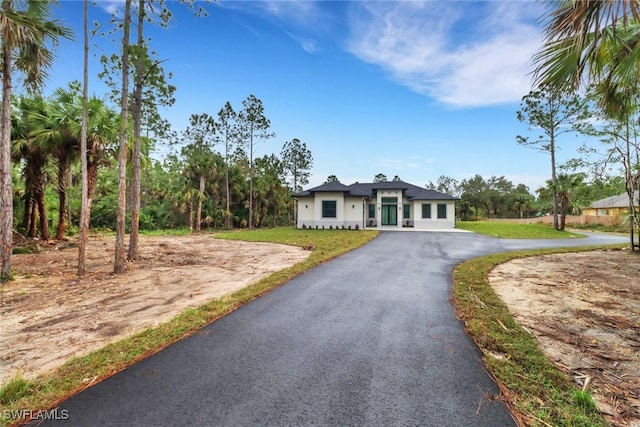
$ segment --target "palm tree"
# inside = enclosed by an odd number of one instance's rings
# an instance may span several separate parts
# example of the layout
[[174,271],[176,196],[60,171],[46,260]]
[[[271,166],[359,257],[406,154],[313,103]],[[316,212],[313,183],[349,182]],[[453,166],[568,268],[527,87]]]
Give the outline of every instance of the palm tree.
[[40,237],[46,240],[50,238],[49,234],[44,195],[46,183],[48,181],[45,169],[49,159],[49,155],[42,145],[35,142],[32,136],[33,132],[31,116],[35,114],[43,114],[46,109],[46,101],[41,97],[37,96],[32,98],[28,97],[21,97],[15,104],[15,111],[12,122],[12,143],[11,150],[12,158],[17,162],[24,159],[24,164],[22,172],[25,180],[25,207],[23,224],[28,236],[32,238],[37,236],[36,218],[40,217]]
[[534,199],[533,195],[529,192],[528,187],[523,184],[519,184],[516,188],[514,192],[513,203],[514,209],[520,219],[525,217],[525,212],[530,211],[533,205]]
[[[639,63],[637,59],[640,54],[640,3],[636,0],[602,1],[596,0],[565,0],[552,3],[555,7],[549,11],[547,18],[546,39],[542,49],[533,57],[537,67],[534,74],[536,82],[540,85],[547,85],[556,90],[566,90],[573,91],[583,86],[594,87],[594,98],[607,117],[624,124],[628,131],[631,118],[637,109]],[[634,216],[632,196],[637,184],[627,175],[627,191],[630,196],[629,204]],[[635,220],[630,222],[631,247],[635,248],[633,233]]]
[[638,24],[640,13],[640,2],[633,0],[603,1],[599,0],[563,0],[558,2],[549,2],[551,8],[546,16],[546,32],[544,45],[533,57],[536,68],[534,73],[536,84],[572,92],[579,87],[600,82],[636,84],[638,65],[635,59],[640,53],[640,35]]
[[[0,115],[0,205],[4,207],[0,217],[0,257],[1,263],[0,280],[11,277],[11,258],[13,239],[13,225],[11,163],[11,128],[10,105],[13,71],[18,70],[23,73],[26,85],[34,90],[42,85],[48,68],[52,65],[53,55],[47,44],[55,41],[59,37],[69,37],[71,32],[57,22],[50,19],[50,8],[53,2],[30,0],[19,2],[15,0],[3,0],[0,4],[0,67],[2,78],[2,109]],[[25,5],[23,9],[18,8]]]
[[553,193],[554,187],[556,188],[559,208],[559,231],[564,231],[566,223],[566,217],[571,207],[578,209],[579,207],[576,202],[579,192],[585,187],[584,178],[584,174],[580,173],[574,174],[559,174],[555,184],[550,180],[546,180],[546,187],[542,187],[537,190],[540,199],[549,199]]
[[193,187],[188,182],[184,182],[185,186],[181,190],[170,193],[169,198],[176,209],[182,214],[187,213],[188,215],[188,224],[190,232],[194,232],[193,220],[194,201],[199,198],[199,191]]
[[571,207],[575,209],[579,208],[576,202],[578,192],[584,185],[584,175],[579,173],[577,174],[560,174],[558,177],[558,194],[560,213],[560,229],[564,231],[566,223],[566,217]]
[[67,226],[66,215],[66,191],[72,160],[77,156],[80,142],[79,138],[73,134],[72,127],[81,117],[81,107],[76,87],[72,84],[69,89],[58,89],[54,97],[46,101],[44,111],[34,111],[30,116],[32,130],[31,134],[35,143],[39,144],[57,160],[57,189],[59,200],[59,219],[55,239],[62,240]]
[[197,186],[197,197],[192,198],[196,205],[196,217],[194,229],[195,234],[201,231],[203,203],[207,198],[207,194],[211,195],[217,191],[218,177],[223,169],[223,161],[220,155],[207,146],[198,146],[194,143],[183,147],[183,155],[185,158],[185,163],[183,171],[183,175],[191,182],[193,187]]
[[[99,168],[109,164],[109,158],[115,155],[114,149],[120,130],[120,118],[118,113],[108,107],[102,99],[98,98],[92,98],[88,100],[87,111],[87,163],[88,185],[88,211],[90,217],[91,201],[95,188],[97,180],[97,175]],[[72,131],[74,135],[79,137],[81,134],[81,123],[75,122],[72,127]]]

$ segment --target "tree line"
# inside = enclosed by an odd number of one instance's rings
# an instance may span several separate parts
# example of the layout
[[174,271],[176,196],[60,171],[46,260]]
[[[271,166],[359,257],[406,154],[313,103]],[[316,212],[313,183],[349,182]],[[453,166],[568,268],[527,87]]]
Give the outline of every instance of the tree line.
[[[170,126],[161,116],[157,107],[172,105],[174,88],[162,67],[164,61],[153,49],[144,29],[149,25],[167,27],[173,16],[165,0],[124,0],[121,11],[112,14],[108,31],[96,26],[94,35],[114,40],[112,52],[103,52],[101,78],[111,88],[110,103],[89,96],[89,0],[83,1],[83,82],[58,91],[50,100],[39,94],[54,57],[54,48],[59,38],[71,38],[71,31],[51,15],[52,2],[7,0],[0,3],[0,62],[2,81],[2,106],[0,117],[0,281],[10,277],[14,225],[19,222],[27,235],[49,236],[49,217],[57,217],[55,236],[61,237],[76,218],[69,192],[74,186],[74,172],[80,163],[80,201],[78,275],[84,274],[84,255],[90,219],[100,218],[99,202],[107,193],[95,198],[96,217],[92,217],[92,203],[104,180],[110,180],[108,189],[118,191],[110,206],[114,209],[116,235],[114,273],[124,272],[126,259],[136,260],[138,231],[141,224],[162,223],[169,215],[149,214],[151,177],[152,171],[179,172],[180,180],[168,182],[166,188],[181,188],[171,201],[173,207],[194,216],[192,227],[197,230],[203,223],[253,226],[270,222],[275,224],[288,211],[277,195],[285,186],[294,190],[305,183],[305,171],[311,168],[310,153],[297,138],[290,142],[299,149],[297,155],[287,154],[290,147],[283,147],[282,157],[254,158],[254,144],[273,136],[260,99],[250,95],[235,119],[241,128],[226,128],[225,118],[195,113],[174,154],[161,163],[147,157],[155,141],[171,138]],[[640,113],[636,32],[640,10],[640,2],[579,2],[565,0],[547,3],[548,11],[543,18],[546,39],[533,60],[536,66],[534,89],[524,98],[517,116],[535,132],[542,130],[542,137],[518,136],[517,142],[549,154],[551,166],[550,192],[555,227],[560,228],[559,215],[568,209],[570,197],[563,197],[562,181],[579,182],[580,175],[562,167],[591,167],[606,188],[605,170],[622,169],[623,184],[629,198],[631,247],[635,248],[634,235],[640,227],[634,196],[640,187],[640,151],[637,139]],[[502,177],[467,179],[468,190],[461,194],[461,214],[495,216],[507,212],[523,214],[528,210],[525,194]],[[584,146],[585,154],[568,165],[555,165],[558,136],[568,128],[602,140],[603,146]],[[201,3],[185,0],[178,3],[188,7],[198,16],[207,15]],[[56,213],[48,211],[48,190],[55,185]],[[277,201],[265,207],[256,192],[264,192]],[[17,97],[13,89],[20,80],[27,92]],[[207,205],[206,195],[218,195],[214,206]],[[125,254],[124,233],[129,232],[129,249]],[[223,141],[225,149],[218,152],[212,148]],[[283,185],[286,177],[293,179],[292,187]],[[586,94],[585,101],[573,102],[581,94]],[[74,123],[64,123],[64,117],[74,117]],[[14,203],[20,220],[14,222]],[[168,201],[160,211],[168,212]]]
[[[503,176],[493,176],[486,178],[478,174],[460,181],[444,175],[439,177],[436,182],[428,182],[427,188],[443,192],[460,198],[457,207],[457,216],[462,220],[471,220],[499,218],[532,218],[552,214],[555,200],[559,201],[560,208],[558,214],[560,221],[559,229],[564,229],[564,221],[568,214],[580,214],[583,208],[587,207],[594,201],[624,192],[624,180],[618,176],[610,176],[588,180],[584,173],[577,173],[560,173],[556,178],[556,183],[554,187],[552,180],[548,180],[545,186],[536,189],[533,194],[525,184],[515,184]],[[555,188],[556,199],[553,198]]]
[[[83,82],[73,82],[46,99],[40,92],[54,57],[54,48],[59,38],[72,38],[71,31],[52,17],[52,2],[7,0],[0,3],[0,63],[2,67],[2,112],[0,148],[0,233],[1,261],[0,280],[10,278],[14,228],[29,237],[63,239],[71,224],[79,224],[79,252],[78,275],[84,274],[84,259],[89,227],[109,228],[116,231],[114,273],[122,273],[126,267],[125,260],[136,260],[139,229],[188,226],[195,231],[211,226],[249,227],[291,223],[291,192],[307,182],[312,162],[311,151],[297,138],[285,142],[280,157],[275,154],[254,158],[254,145],[273,136],[261,99],[250,94],[237,113],[228,101],[215,117],[206,113],[192,115],[187,129],[177,134],[159,112],[159,106],[172,106],[175,88],[162,67],[163,61],[151,47],[145,29],[148,24],[167,27],[173,16],[165,0],[125,0],[107,23],[99,23],[89,34],[89,0],[83,1]],[[100,52],[102,68],[98,76],[111,90],[105,99],[89,96],[89,41],[92,36],[114,39],[113,52]],[[173,152],[161,161],[152,159],[150,154],[159,142],[167,143]],[[197,16],[207,16],[201,3],[185,0],[178,4],[188,6]],[[24,93],[14,93],[13,70],[27,89]],[[129,248],[125,253],[125,233],[129,233]],[[55,234],[50,233],[55,219]]]
[[[312,152],[297,138],[285,142],[279,155],[271,154],[251,159],[247,152],[251,149],[248,129],[257,127],[247,120],[247,108],[262,109],[260,100],[251,94],[243,103],[244,108],[237,113],[228,101],[215,117],[205,113],[191,115],[189,125],[182,133],[170,135],[170,153],[160,161],[149,156],[154,140],[142,138],[142,170],[139,224],[142,230],[187,227],[196,233],[203,228],[241,228],[256,227],[292,224],[293,201],[291,194],[307,183],[312,162]],[[80,217],[79,174],[81,96],[79,83],[74,82],[67,88],[58,90],[49,98],[24,96],[14,97],[12,121],[12,151],[14,186],[14,211],[18,222],[15,228],[29,238],[63,239],[72,224],[78,224]],[[93,98],[89,102],[87,142],[90,198],[94,199],[90,226],[101,229],[112,229],[117,220],[114,208],[117,204],[117,150],[120,116],[101,99]],[[133,166],[129,160],[126,173],[131,177]],[[263,114],[260,119],[267,130],[268,120]],[[129,225],[132,212],[130,208],[127,215]],[[50,231],[50,224],[55,224],[55,232]],[[250,198],[250,186],[254,194]]]

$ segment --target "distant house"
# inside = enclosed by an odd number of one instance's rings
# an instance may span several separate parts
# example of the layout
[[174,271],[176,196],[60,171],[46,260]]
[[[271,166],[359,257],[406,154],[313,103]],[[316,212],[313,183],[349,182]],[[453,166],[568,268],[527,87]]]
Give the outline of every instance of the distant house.
[[400,229],[405,228],[438,230],[455,228],[455,203],[457,198],[437,191],[431,190],[401,181],[369,183],[358,183],[347,185],[334,181],[294,194],[297,204],[297,217],[296,224],[298,228],[355,228]]
[[[618,195],[605,198],[594,202],[587,208],[583,209],[583,214],[590,216],[605,216],[603,215],[616,216],[627,215],[629,212],[629,200],[627,192]],[[640,210],[640,203],[639,192],[636,190],[634,198],[636,207]]]

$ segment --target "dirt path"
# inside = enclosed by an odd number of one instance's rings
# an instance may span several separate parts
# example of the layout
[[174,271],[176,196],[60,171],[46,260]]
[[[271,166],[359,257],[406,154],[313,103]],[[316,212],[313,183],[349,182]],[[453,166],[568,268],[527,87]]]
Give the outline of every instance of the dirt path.
[[78,254],[76,245],[65,244],[37,254],[13,256],[13,266],[16,280],[6,283],[0,292],[0,385],[18,373],[30,378],[59,366],[70,357],[88,353],[107,344],[168,320],[191,307],[197,307],[213,299],[253,283],[271,273],[290,266],[307,258],[311,252],[295,247],[275,244],[217,240],[205,235],[170,237],[140,237],[140,260],[129,266],[130,270],[124,275],[112,276],[114,238],[92,238],[87,249],[87,275],[81,280],[75,275]]
[[588,377],[593,377],[592,389],[600,410],[605,413],[612,424],[622,426],[640,426],[640,269],[638,256],[624,251],[598,251],[543,256],[513,260],[494,268],[489,278],[491,283],[520,324],[535,335],[548,356],[580,384]]

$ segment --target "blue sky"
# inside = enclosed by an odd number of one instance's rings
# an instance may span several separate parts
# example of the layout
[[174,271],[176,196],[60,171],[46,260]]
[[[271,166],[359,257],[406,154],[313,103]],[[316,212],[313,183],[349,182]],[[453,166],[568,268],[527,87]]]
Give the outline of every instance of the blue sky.
[[[544,11],[542,2],[524,1],[228,1],[208,5],[209,17],[197,18],[183,5],[169,2],[175,18],[168,29],[149,26],[145,29],[177,88],[175,104],[163,113],[177,131],[184,129],[191,114],[204,113],[215,115],[228,100],[239,111],[242,101],[251,93],[261,99],[276,137],[255,146],[256,156],[274,153],[279,154],[285,142],[298,137],[313,153],[313,167],[309,187],[321,184],[333,173],[344,183],[370,182],[378,172],[422,186],[444,174],[462,181],[476,174],[486,177],[504,175],[516,185],[523,182],[533,193],[551,174],[548,155],[516,144],[516,134],[526,134],[527,126],[518,122],[515,115],[521,98],[530,90],[531,55],[540,47],[542,31],[539,19]],[[82,1],[62,1],[55,14],[76,32],[76,41],[62,41],[48,87],[52,90],[82,76]],[[99,1],[90,11],[90,19],[109,24],[107,11],[121,6],[121,1]],[[580,138],[571,137],[561,142],[560,161],[573,157]],[[91,66],[91,92],[103,96],[107,90],[96,78],[100,68],[95,57]],[[111,40],[95,38],[92,44],[93,56],[117,48]]]

